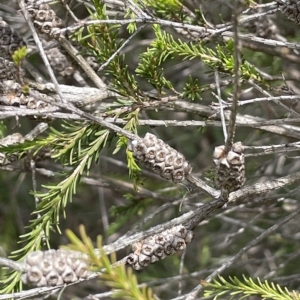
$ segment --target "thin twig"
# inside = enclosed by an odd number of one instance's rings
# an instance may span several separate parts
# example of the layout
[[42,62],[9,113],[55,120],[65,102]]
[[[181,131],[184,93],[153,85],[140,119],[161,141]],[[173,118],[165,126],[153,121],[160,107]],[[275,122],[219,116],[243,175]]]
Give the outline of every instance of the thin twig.
[[251,196],[260,194],[268,192],[291,184],[295,182],[300,181],[300,171],[280,178],[262,183],[257,183],[251,186],[246,186],[234,192],[233,192],[229,195],[228,202],[232,202],[243,199],[244,198],[251,195]]
[[75,22],[80,22],[79,20],[70,8],[68,4],[64,2],[66,1],[64,0],[60,0],[60,1],[72,18]]
[[221,97],[220,85],[219,78],[219,74],[218,70],[215,70],[214,74],[215,76],[215,81],[217,92],[217,98],[219,102],[220,112],[220,114],[222,126],[224,138],[225,143],[228,139],[227,131],[225,121],[224,113],[223,109],[223,105]]
[[27,134],[23,137],[27,140],[31,141],[37,137],[39,135],[49,128],[49,125],[47,123],[41,122],[43,123],[40,123],[33,129]]
[[[234,61],[234,72],[233,93],[233,97],[232,101],[230,118],[229,122],[228,131],[228,137],[225,144],[225,152],[228,152],[231,148],[234,140],[236,123],[237,107],[238,100],[240,96],[240,82],[241,70],[240,72],[241,59],[240,54],[241,50],[241,46],[239,40],[238,25],[239,27],[239,19],[238,21],[239,16],[238,9],[234,8],[233,11],[233,22],[234,44],[234,51],[233,55]],[[236,0],[234,5],[238,6],[240,0]]]
[[0,265],[3,266],[9,267],[10,269],[15,270],[21,272],[25,271],[24,270],[24,265],[22,263],[13,261],[13,260],[2,257],[0,257]]
[[[183,111],[196,113],[201,116],[206,117],[210,119],[220,119],[214,110],[206,106],[195,103],[188,102],[182,101],[176,101],[169,104],[165,104],[171,106],[176,109]],[[279,126],[265,126],[258,129],[270,132],[295,138],[299,140],[300,138],[300,129],[298,126],[284,125]],[[245,120],[249,121],[249,125],[251,122],[255,122],[264,120],[263,118],[251,116],[252,115],[243,115],[237,114],[237,122],[242,122],[243,124]],[[224,111],[227,120],[230,118],[230,112]]]
[[204,181],[192,174],[189,174],[186,178],[187,181],[191,183],[195,186],[200,188],[209,195],[213,197],[214,198],[218,198],[220,195],[220,191],[213,188],[206,184]]
[[254,157],[264,155],[268,155],[274,153],[282,153],[292,151],[299,151],[300,149],[300,143],[298,142],[294,142],[296,143],[289,143],[276,145],[266,146],[244,146],[245,151],[250,150],[257,150],[261,151],[262,150],[264,152],[254,153],[249,153],[245,154],[245,157],[249,157],[253,156]]
[[[300,208],[297,209],[297,210],[274,224],[274,225],[269,228],[257,237],[254,239],[243,248],[235,255],[229,259],[218,268],[208,276],[204,281],[209,282],[215,277],[223,271],[229,267],[239,258],[246,252],[254,246],[260,242],[269,235],[278,229],[278,228],[286,223],[295,217],[300,213]],[[195,298],[202,289],[203,287],[200,283],[196,288],[192,289],[194,290],[188,294],[187,294],[182,297],[178,297],[171,300],[194,300]]]
[[125,0],[125,5],[129,7],[134,13],[138,18],[143,18],[147,19],[152,18],[142,10],[134,1],[130,0]]
[[[299,114],[295,111],[289,107],[282,103],[280,101],[273,97],[273,101],[278,105],[282,107],[286,110],[292,115],[295,117],[300,118],[300,114]],[[272,97],[272,95],[270,94],[259,86],[259,85],[254,82],[253,80],[249,79],[248,81],[252,86],[263,94],[268,97]]]
[[[109,220],[105,200],[106,200],[105,197],[106,194],[104,192],[103,187],[98,186],[100,187],[97,188],[98,194],[98,198],[100,209],[99,214],[100,212],[103,227],[104,235],[104,243],[108,243],[107,236],[106,234],[108,230],[109,226]],[[100,165],[98,170],[100,177],[101,175],[101,170]]]
[[107,88],[106,84],[102,81],[93,69],[79,53],[79,51],[74,47],[72,45],[64,36],[60,35],[59,39],[58,39],[61,45],[68,53],[78,64],[85,72],[90,79],[94,82],[95,86],[99,88],[100,89],[107,89]]
[[[182,276],[184,267],[184,261],[186,254],[186,248],[185,248],[181,256],[179,271],[179,275]],[[178,285],[178,295],[180,296],[182,293],[182,280],[179,280]]]
[[[36,173],[36,167],[35,162],[33,158],[31,158],[30,161],[30,168],[32,176],[33,194],[34,192],[35,207],[37,211],[38,204],[40,203],[40,200],[36,194],[37,194],[37,190]],[[42,229],[41,234],[42,238],[42,242],[45,247],[47,244],[47,237],[44,229]],[[41,218],[41,214],[38,212],[36,216],[37,219]]]
[[[298,95],[280,96],[275,96],[269,95],[271,96],[258,98],[254,98],[247,100],[242,100],[238,102],[238,106],[241,106],[256,103],[266,101],[287,101],[296,100],[300,100],[300,96]],[[223,104],[223,107],[230,107],[230,104],[225,104],[227,103]]]
[[161,232],[165,230],[181,224],[183,224],[186,228],[191,229],[195,227],[198,223],[214,213],[217,209],[221,208],[224,204],[223,199],[217,199],[219,200],[214,200],[204,204],[204,205],[194,211],[187,212],[181,216],[161,224],[153,227],[145,231],[136,233],[130,236],[124,240],[117,240],[113,243],[109,245],[103,246],[103,248],[107,254],[117,251],[126,247],[127,246],[131,245],[135,242],[139,241],[146,238],[150,236]]
[[124,42],[120,47],[120,48],[115,51],[111,57],[96,71],[99,72],[100,72],[104,70],[109,64],[122,50],[143,28],[147,25],[142,25],[141,27],[137,28],[137,30],[125,41]]
[[[181,28],[197,32],[201,34],[209,34],[214,35],[219,34],[223,37],[234,38],[234,33],[230,31],[226,31],[222,32],[223,28],[218,30],[196,25],[186,24],[164,20],[156,18],[135,18],[137,19],[132,19],[116,20],[112,19],[104,20],[95,20],[83,21],[79,24],[77,24],[58,30],[62,34],[66,32],[72,32],[84,27],[91,25],[106,24],[119,24],[124,25],[134,23],[138,24],[139,23],[146,24],[144,23],[153,24],[158,24],[164,26],[168,26],[172,28]],[[300,44],[288,42],[284,42],[276,40],[262,38],[254,36],[251,34],[239,34],[239,37],[241,40],[252,41],[256,43],[267,45],[274,47],[283,47],[291,49],[300,49]]]

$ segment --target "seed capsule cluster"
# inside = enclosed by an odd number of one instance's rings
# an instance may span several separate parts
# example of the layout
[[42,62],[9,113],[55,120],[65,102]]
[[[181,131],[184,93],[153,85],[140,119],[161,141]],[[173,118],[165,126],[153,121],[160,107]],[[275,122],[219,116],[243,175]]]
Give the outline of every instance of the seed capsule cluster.
[[[1,139],[0,140],[0,146],[7,146],[19,143],[23,143],[25,140],[21,133],[14,133],[12,134],[7,136]],[[6,155],[6,154],[0,152],[0,165],[2,165],[6,163],[6,162],[9,163],[13,162],[17,160],[17,155],[15,154]]]
[[221,190],[223,196],[227,197],[230,193],[242,187],[245,181],[245,165],[244,148],[242,142],[236,142],[228,153],[225,152],[225,146],[219,146],[215,148],[213,156],[213,160],[215,165],[215,183],[217,188]]
[[136,159],[144,163],[148,168],[152,170],[163,178],[178,183],[183,181],[187,175],[191,173],[192,168],[188,161],[186,161],[185,157],[177,151],[166,144],[160,139],[158,139],[154,134],[147,133],[143,139],[139,140],[133,140],[129,142],[128,149],[133,152]]
[[[22,72],[21,68],[17,68],[15,64],[13,63],[12,58],[13,53],[19,48],[26,45],[23,39],[4,21],[0,20],[0,81],[7,80],[18,80],[18,76],[20,72]],[[0,85],[0,92],[2,88]]]
[[[51,107],[51,105],[41,100],[37,100],[32,96],[23,93],[22,86],[18,83],[12,80],[6,80],[1,83],[0,96],[0,103],[5,105],[14,106],[26,106],[26,108],[31,109],[41,109]],[[35,92],[39,94],[37,98],[41,99],[43,98],[43,94],[37,92]]]
[[282,14],[288,18],[288,19],[297,24],[300,25],[300,0],[285,0],[281,5],[281,10]]
[[29,254],[25,259],[23,263],[24,265],[24,271],[21,278],[24,283],[39,287],[44,286],[57,286],[66,283],[71,283],[81,279],[87,278],[92,273],[88,270],[86,261],[85,263],[86,256],[76,251],[58,250],[49,250],[47,251],[36,251]]
[[[18,133],[14,133],[12,134],[7,136],[1,139],[0,140],[0,146],[7,146],[19,143],[24,143],[25,139],[22,134]],[[0,165],[3,165],[15,162],[16,161],[21,157],[16,154],[9,154],[0,152]],[[45,147],[45,148],[39,150],[38,153],[35,153],[34,158],[35,161],[41,161],[51,157],[52,152],[50,148]],[[29,167],[30,163],[30,159],[33,157],[29,156],[29,160],[28,160],[24,162],[28,164]]]
[[65,55],[63,50],[56,47],[48,50],[45,50],[45,54],[46,54],[48,59],[51,66],[54,70],[56,72],[62,76],[65,77],[73,75],[75,71],[75,69],[71,62],[71,61],[68,56]]
[[100,68],[100,65],[96,58],[92,56],[88,56],[87,58],[86,56],[86,60],[89,65],[96,71]]
[[0,144],[1,146],[5,146],[12,145],[18,143],[23,143],[24,141],[24,137],[19,133],[14,133],[12,134],[7,136],[1,139],[0,140]]
[[0,55],[2,59],[7,59],[11,60],[12,59],[12,55],[14,51],[23,46],[26,46],[26,44],[22,38],[5,22],[1,20],[0,21]]
[[128,256],[126,263],[136,270],[140,270],[146,267],[151,263],[152,264],[167,257],[167,256],[175,253],[186,248],[186,245],[192,241],[194,235],[192,230],[187,230],[183,225],[179,225],[160,233],[155,235],[147,238],[146,239],[132,245],[132,250],[135,252]]
[[[9,60],[2,57],[0,57],[0,79],[1,81],[6,80],[17,80],[18,69],[13,62],[9,61]],[[0,87],[0,92],[2,89],[2,87]]]
[[57,36],[57,29],[60,29],[62,26],[62,20],[56,16],[55,12],[51,9],[49,5],[45,3],[41,4],[37,4],[37,0],[25,0],[25,4],[33,23],[41,37],[42,37],[46,40],[49,40]]
[[265,38],[273,39],[277,39],[281,40],[278,27],[277,26],[273,21],[272,19],[266,16],[253,20],[251,20],[244,25],[242,26],[249,30],[250,33],[255,34],[255,36]]

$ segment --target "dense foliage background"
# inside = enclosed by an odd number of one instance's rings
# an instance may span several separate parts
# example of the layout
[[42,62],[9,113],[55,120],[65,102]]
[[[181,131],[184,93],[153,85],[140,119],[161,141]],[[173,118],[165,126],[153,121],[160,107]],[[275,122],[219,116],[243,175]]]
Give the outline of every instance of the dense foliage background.
[[[219,273],[227,280],[235,276],[243,282],[243,277],[270,281],[292,290],[299,290],[299,203],[299,143],[300,133],[299,78],[299,24],[290,20],[299,13],[300,1],[206,1],[202,0],[81,1],[77,0],[45,1],[62,21],[61,26],[52,22],[50,33],[45,33],[35,22],[36,38],[23,15],[26,10],[33,16],[29,6],[43,1],[20,1],[16,4],[5,0],[0,3],[0,16],[27,44],[27,54],[24,58],[19,47],[17,58],[5,58],[5,33],[0,31],[0,56],[22,66],[21,85],[26,102],[15,103],[16,91],[5,91],[5,75],[0,78],[0,134],[2,138],[20,132],[26,141],[1,150],[6,157],[0,168],[0,256],[21,259],[29,252],[39,249],[56,249],[69,243],[65,231],[69,229],[79,236],[79,226],[83,223],[87,234],[95,244],[98,235],[102,236],[104,245],[157,225],[163,224],[214,200],[214,196],[189,180],[178,184],[163,179],[137,161],[141,172],[126,149],[132,133],[141,137],[150,132],[184,155],[193,168],[192,173],[214,188],[214,166],[212,157],[215,147],[226,144],[221,118],[234,134],[233,141],[241,141],[245,147],[246,188],[228,203],[210,212],[194,230],[196,236],[187,248],[140,271],[133,271],[139,282],[153,289],[153,299],[203,299],[203,290],[189,298],[188,294],[205,279],[209,281]],[[100,278],[70,286],[59,296],[64,299],[111,299],[110,291],[115,287]],[[8,294],[20,288],[6,270],[1,269],[0,294]],[[71,108],[62,101],[48,69],[52,69],[66,103],[75,104]],[[120,260],[131,252],[131,247],[122,247],[116,256]],[[32,140],[25,136],[37,127],[44,130]],[[51,82],[54,92],[40,87]],[[286,217],[292,217],[286,224],[280,222]],[[36,98],[28,90],[40,92]],[[49,59],[50,66],[45,65],[44,57]],[[76,56],[84,59],[79,66]],[[237,290],[241,291],[241,283],[236,283]],[[287,293],[278,299],[289,299]],[[227,293],[219,299],[230,299]],[[116,299],[127,299],[120,294]],[[292,299],[299,299],[296,292]],[[81,103],[93,99],[92,103]]]

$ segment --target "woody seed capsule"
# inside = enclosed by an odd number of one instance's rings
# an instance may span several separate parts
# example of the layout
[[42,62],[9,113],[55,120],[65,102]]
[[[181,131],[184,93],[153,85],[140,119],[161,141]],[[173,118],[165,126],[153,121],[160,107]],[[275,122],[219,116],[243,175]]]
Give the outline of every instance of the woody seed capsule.
[[144,163],[146,167],[152,170],[163,178],[169,180],[171,180],[176,183],[184,182],[186,176],[190,174],[192,170],[191,165],[186,160],[183,155],[163,142],[160,138],[159,140],[154,134],[147,133],[143,139],[139,140],[133,140],[129,142],[128,147],[129,150],[132,151],[136,159]]

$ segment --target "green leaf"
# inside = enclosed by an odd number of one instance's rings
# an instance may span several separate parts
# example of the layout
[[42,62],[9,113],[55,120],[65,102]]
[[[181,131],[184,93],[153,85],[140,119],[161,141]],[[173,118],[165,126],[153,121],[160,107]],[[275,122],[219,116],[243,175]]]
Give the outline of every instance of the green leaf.
[[257,295],[262,297],[262,299],[283,300],[300,300],[300,294],[298,294],[293,291],[292,293],[286,288],[281,288],[278,284],[270,283],[266,280],[263,282],[258,278],[256,283],[252,278],[248,278],[243,274],[243,282],[236,277],[229,277],[229,281],[224,278],[220,276],[218,277],[219,281],[215,278],[212,283],[203,282],[205,289],[204,296],[209,297],[214,296],[214,299],[218,299],[226,294],[229,294],[233,296],[241,294],[239,299],[243,299],[250,295]]

